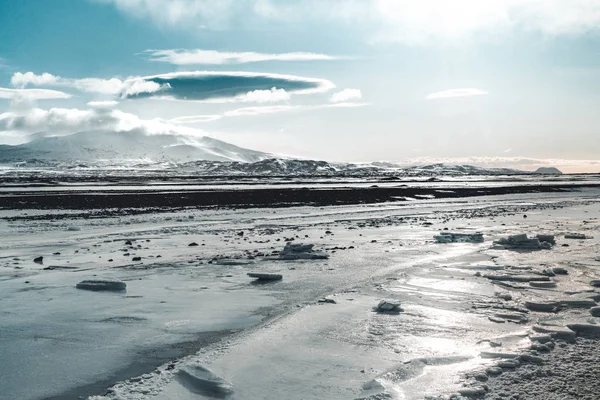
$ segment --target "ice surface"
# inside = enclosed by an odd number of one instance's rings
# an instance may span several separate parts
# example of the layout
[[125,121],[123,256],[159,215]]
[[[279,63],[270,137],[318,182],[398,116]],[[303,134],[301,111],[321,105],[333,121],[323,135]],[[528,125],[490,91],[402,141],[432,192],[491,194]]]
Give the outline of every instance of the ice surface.
[[[409,400],[459,391],[458,375],[497,361],[481,358],[481,352],[518,354],[532,344],[522,332],[544,317],[555,325],[574,312],[591,319],[588,309],[562,309],[555,314],[532,312],[532,319],[520,324],[510,316],[525,315],[524,302],[565,302],[575,292],[593,288],[588,283],[597,276],[584,266],[592,263],[597,240],[571,243],[569,248],[557,246],[546,252],[508,252],[491,249],[485,244],[459,243],[448,247],[432,244],[431,236],[448,226],[453,232],[474,229],[494,238],[520,231],[562,232],[578,228],[580,221],[596,214],[599,208],[569,194],[482,198],[471,201],[329,207],[298,207],[280,210],[192,210],[101,218],[68,216],[55,219],[30,210],[15,213],[24,219],[0,219],[0,288],[2,307],[0,356],[3,360],[0,398],[34,399],[65,394],[74,389],[105,382],[118,375],[122,380],[104,399],[193,399],[216,382],[229,382],[232,399],[349,399],[374,395],[402,397]],[[252,266],[209,264],[212,259],[243,259],[256,250],[266,254],[281,248],[285,238],[304,237],[331,257],[306,263],[256,258]],[[530,288],[527,282],[508,281],[524,287],[513,288],[475,275],[475,271],[496,271],[500,275],[550,279],[541,272],[559,265],[568,268],[569,275],[552,277],[557,289]],[[115,279],[127,283],[127,293],[87,293],[74,288],[83,279]],[[275,285],[251,285],[247,271],[269,271],[286,276]],[[378,314],[370,310],[382,298],[398,299],[406,311],[397,315]],[[46,270],[32,261],[37,254],[43,255],[45,264],[75,268]],[[335,298],[336,306],[320,306],[315,302],[322,297]],[[508,214],[527,207],[528,221]],[[243,328],[247,331],[222,339],[225,331]],[[559,208],[562,203],[575,204],[578,214]],[[194,364],[213,371],[210,375],[203,370],[182,372]],[[498,314],[508,323],[496,324],[487,318]],[[154,357],[168,361],[155,371]],[[67,225],[81,225],[81,231],[67,231]],[[106,386],[99,385],[94,393],[104,394]],[[142,256],[141,263],[130,263],[133,256]],[[500,203],[508,212],[495,213]],[[499,289],[510,296],[496,296]],[[567,333],[548,333],[554,338]]]

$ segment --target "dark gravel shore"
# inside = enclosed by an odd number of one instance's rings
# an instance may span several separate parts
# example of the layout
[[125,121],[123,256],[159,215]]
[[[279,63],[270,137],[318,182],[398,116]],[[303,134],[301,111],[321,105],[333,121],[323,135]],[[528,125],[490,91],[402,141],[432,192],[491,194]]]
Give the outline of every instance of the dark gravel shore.
[[238,208],[308,206],[316,206],[368,204],[403,201],[411,198],[424,199],[461,198],[466,197],[515,194],[564,192],[600,187],[600,185],[579,183],[564,185],[510,185],[498,187],[423,187],[355,187],[333,188],[278,188],[210,190],[187,190],[164,188],[140,191],[132,190],[118,190],[107,192],[90,190],[80,191],[55,191],[33,192],[24,190],[0,193],[0,209],[80,210],[99,209],[142,209],[147,208],[154,212],[161,208],[170,209],[193,207],[234,207]]

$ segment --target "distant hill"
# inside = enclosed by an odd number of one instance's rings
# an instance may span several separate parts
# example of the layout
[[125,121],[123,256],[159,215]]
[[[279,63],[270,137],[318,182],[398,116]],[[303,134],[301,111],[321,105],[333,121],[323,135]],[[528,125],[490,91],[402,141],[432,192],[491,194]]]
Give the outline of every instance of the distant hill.
[[558,169],[554,167],[540,167],[535,171],[533,172],[537,174],[556,175],[562,175],[563,173]]

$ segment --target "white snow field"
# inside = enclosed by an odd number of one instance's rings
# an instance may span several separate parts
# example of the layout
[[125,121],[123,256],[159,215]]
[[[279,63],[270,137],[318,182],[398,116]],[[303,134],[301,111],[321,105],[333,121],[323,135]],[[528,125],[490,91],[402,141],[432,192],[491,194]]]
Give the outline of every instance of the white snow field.
[[[201,209],[111,217],[30,210],[0,212],[0,400],[76,399],[82,396],[94,399],[361,399],[422,399],[429,396],[493,398],[514,383],[484,372],[504,359],[520,358],[524,366],[509,373],[527,372],[532,385],[536,365],[522,361],[539,353],[531,349],[534,327],[561,329],[573,321],[593,325],[600,321],[590,314],[588,302],[581,308],[567,306],[569,300],[589,300],[598,291],[588,283],[600,277],[600,191],[591,189],[578,192],[492,196],[466,199],[424,200],[370,205],[227,210]],[[555,234],[557,244],[547,251],[514,251],[495,248],[492,241],[514,233]],[[278,260],[277,253],[288,240],[313,244],[315,250],[329,254],[328,260]],[[437,243],[433,237],[446,229],[456,233],[484,233],[484,243]],[[126,291],[92,291],[75,288],[83,280],[113,279],[126,283]],[[552,302],[562,305],[551,313],[527,310],[525,302]],[[382,313],[372,310],[383,299],[401,303],[400,313]],[[555,288],[534,287],[520,278],[533,276],[557,283]],[[281,281],[255,281],[248,273],[282,274]],[[542,271],[555,267],[565,268],[569,274],[551,276]],[[574,232],[593,237],[585,240],[565,239],[563,234]],[[563,351],[577,348],[579,341],[571,344],[552,338]],[[553,362],[551,352],[544,354],[546,364]],[[487,383],[483,383],[473,377],[483,373]],[[513,280],[491,279],[509,274]]]

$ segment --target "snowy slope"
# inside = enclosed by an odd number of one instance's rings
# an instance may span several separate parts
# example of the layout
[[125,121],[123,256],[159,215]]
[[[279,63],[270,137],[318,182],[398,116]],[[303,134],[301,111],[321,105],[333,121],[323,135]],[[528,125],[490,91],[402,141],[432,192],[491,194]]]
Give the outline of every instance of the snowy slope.
[[116,163],[125,160],[134,160],[151,163],[158,162],[173,162],[178,163],[202,160],[209,161],[226,161],[253,162],[272,157],[269,154],[242,148],[207,137],[195,138],[173,135],[147,135],[140,131],[133,130],[126,132],[98,131],[87,131],[65,136],[46,137],[42,135],[35,135],[30,142],[16,146],[0,145],[0,163],[11,163],[36,160],[68,162],[81,161],[85,162],[105,160],[110,160]]

